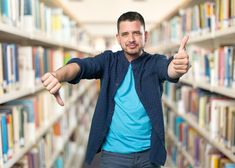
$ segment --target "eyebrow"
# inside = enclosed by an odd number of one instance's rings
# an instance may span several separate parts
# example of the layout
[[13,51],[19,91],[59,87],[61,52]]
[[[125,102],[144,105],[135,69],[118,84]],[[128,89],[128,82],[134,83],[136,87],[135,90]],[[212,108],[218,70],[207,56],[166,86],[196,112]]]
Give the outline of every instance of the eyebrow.
[[137,31],[129,32],[122,32],[119,34],[124,35],[131,33],[135,33],[142,34],[142,32],[138,30]]
[[119,34],[124,35],[129,34],[129,32],[122,32]]

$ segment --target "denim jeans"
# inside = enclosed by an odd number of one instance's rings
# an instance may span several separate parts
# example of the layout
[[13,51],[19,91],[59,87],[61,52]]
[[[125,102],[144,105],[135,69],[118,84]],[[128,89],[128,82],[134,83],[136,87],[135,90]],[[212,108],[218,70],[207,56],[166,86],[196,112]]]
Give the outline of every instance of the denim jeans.
[[150,162],[149,158],[149,154],[150,150],[148,150],[141,152],[133,153],[129,154],[125,154],[115,153],[102,150],[101,155],[100,168],[160,168],[160,166]]

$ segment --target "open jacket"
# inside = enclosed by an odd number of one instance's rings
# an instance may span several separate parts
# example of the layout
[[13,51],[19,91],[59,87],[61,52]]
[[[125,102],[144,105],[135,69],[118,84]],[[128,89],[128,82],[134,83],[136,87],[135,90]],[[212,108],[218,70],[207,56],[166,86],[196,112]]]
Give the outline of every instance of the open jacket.
[[139,57],[131,62],[128,61],[125,56],[123,51],[114,52],[110,51],[106,51],[96,56],[82,59],[76,58],[71,59],[68,63],[76,63],[80,65],[80,71],[75,78],[68,83],[76,84],[82,79],[101,79],[100,94],[98,98],[97,103],[93,117],[92,122],[85,160],[89,165],[97,152],[99,152],[106,137],[111,123],[115,105],[114,98],[116,92],[124,79],[128,69],[129,64],[131,63],[132,65],[135,82],[136,91],[150,119],[152,125],[150,155],[150,161],[159,165],[164,165],[166,158],[164,127],[161,96],[163,91],[163,82],[166,80],[177,83],[178,79],[171,79],[168,75],[168,66],[173,57],[167,59],[166,56],[156,54],[152,55],[145,52]]

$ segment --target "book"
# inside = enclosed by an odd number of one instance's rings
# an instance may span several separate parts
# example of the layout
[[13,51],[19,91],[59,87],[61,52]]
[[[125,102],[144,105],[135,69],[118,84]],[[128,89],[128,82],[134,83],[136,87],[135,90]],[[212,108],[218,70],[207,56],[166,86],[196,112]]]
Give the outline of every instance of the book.
[[1,133],[2,143],[2,147],[3,157],[3,161],[5,164],[8,160],[8,149],[9,151],[8,142],[8,138],[7,123],[7,117],[5,113],[0,113],[1,121],[2,135]]
[[4,93],[3,86],[4,82],[3,84],[4,80],[3,71],[4,70],[3,67],[3,58],[2,49],[2,45],[0,42],[0,95],[3,95]]
[[34,31],[34,8],[33,10],[34,4],[34,0],[24,0],[23,12],[22,25],[23,30],[27,31],[25,32],[33,33]]
[[25,133],[25,137],[27,137],[28,138],[23,140],[27,141],[24,143],[33,142],[34,142],[36,137],[36,131],[35,114],[35,99],[33,98],[26,98],[22,99],[18,99],[7,103],[7,105],[22,105],[26,115],[27,115],[27,121],[25,126],[26,126],[25,130],[28,130],[23,133]]

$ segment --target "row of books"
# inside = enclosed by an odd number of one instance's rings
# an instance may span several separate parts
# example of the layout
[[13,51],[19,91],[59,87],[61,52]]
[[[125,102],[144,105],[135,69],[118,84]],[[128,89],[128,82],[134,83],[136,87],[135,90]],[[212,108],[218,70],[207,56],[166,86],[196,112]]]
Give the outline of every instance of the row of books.
[[212,86],[219,86],[229,88],[234,88],[235,86],[235,47],[233,46],[222,46],[214,50],[209,50],[200,48],[195,46],[191,46],[187,51],[190,56],[192,67],[188,73],[184,76],[195,80],[196,81],[201,82],[201,81],[209,83]]
[[197,122],[199,127],[207,130],[210,134],[211,138],[215,140],[220,143],[229,150],[234,153],[235,151],[235,124],[234,126],[235,120],[235,101],[226,97],[208,92],[204,90],[192,88],[191,86],[181,85],[183,86],[176,86],[172,84],[168,84],[171,91],[167,92],[167,97],[175,102],[178,102],[176,106],[181,114],[190,114]]
[[51,167],[58,168],[63,168],[65,163],[70,159],[72,151],[75,146],[75,142],[70,139],[65,145],[62,152],[58,155],[54,163],[52,165],[51,161],[51,157],[57,149],[53,144],[55,140],[54,139],[53,140],[54,136],[52,132],[53,131],[49,131],[37,144],[15,164],[11,167],[15,168],[18,167],[38,168],[43,167],[47,168]]
[[164,43],[171,42],[176,42],[184,36],[184,34],[189,34],[194,35],[203,34],[214,31],[226,28],[230,26],[235,26],[235,0],[214,0],[212,1],[200,1],[194,2],[194,5],[189,7],[185,9],[181,9],[177,15],[172,18],[168,21],[163,22],[156,28],[152,30],[150,34],[151,38],[151,45],[156,46],[160,42]]
[[[192,45],[187,48],[187,52],[190,57],[189,58],[192,66],[189,70],[182,78],[186,80],[192,80],[198,83],[208,84],[208,86],[215,87],[221,87],[225,88],[232,89],[235,87],[235,46],[233,45],[228,45],[220,46],[219,48],[211,49],[206,49],[193,45]],[[171,56],[172,55],[171,51],[170,53],[165,54]]]
[[[188,154],[183,154],[181,147],[176,146],[175,143],[176,143],[173,137],[173,139],[169,137],[168,139],[167,137],[167,151],[175,166],[175,167],[184,168],[198,168],[198,166],[196,166],[190,163],[187,159],[188,156],[184,156]],[[208,165],[207,167],[202,167],[205,168],[233,168],[235,167],[234,163],[231,163],[228,159],[223,157],[224,156],[219,153],[216,153],[216,149],[215,151],[210,145],[207,146],[210,146],[214,151],[214,153],[209,154],[209,155],[206,159],[210,159],[206,161]],[[203,161],[205,161],[205,159],[204,157]]]
[[[47,163],[47,167],[51,167],[54,162],[52,164],[52,158],[49,156],[54,156],[54,153],[63,148],[63,144],[66,142],[65,137],[75,126],[79,128],[80,136],[85,133],[83,132],[89,131],[90,122],[95,104],[94,102],[97,95],[95,92],[96,86],[86,91],[90,94],[84,94],[77,96],[73,96],[78,86],[66,85],[61,88],[61,95],[63,100],[67,100],[65,109],[60,107],[56,102],[53,96],[49,95],[49,93],[44,91],[32,96],[11,101],[1,105],[0,108],[0,155],[0,167],[12,165],[11,160],[24,154],[24,152],[31,153],[24,150],[37,143],[37,148],[31,151],[40,151],[45,152],[43,155],[38,152],[40,155],[36,157],[40,165]],[[45,159],[38,159],[39,156],[46,156]],[[30,154],[26,154],[26,158],[29,159]],[[43,145],[43,151],[41,145],[41,141]],[[31,164],[29,160],[27,164]],[[50,154],[45,155],[46,152]],[[49,126],[53,123],[53,126]]]
[[2,145],[0,155],[3,154],[3,162],[5,163],[15,155],[13,154],[18,154],[18,153],[22,147],[35,141],[37,136],[37,132],[42,128],[47,125],[51,122],[54,116],[58,115],[62,112],[62,108],[57,105],[53,97],[47,92],[41,92],[36,95],[11,101],[1,105],[0,107],[1,135],[0,141]]
[[[90,129],[91,120],[93,115],[94,110],[97,97],[96,91],[97,93],[97,91],[96,87],[92,87],[86,92],[87,93],[82,95],[77,99],[76,104],[70,107],[69,108],[70,114],[72,111],[75,115],[76,112],[76,118],[78,118],[78,120],[77,125],[75,130],[69,140],[73,140],[73,148],[68,149],[70,150],[63,149],[60,153],[59,157],[57,157],[52,166],[48,167],[58,168],[58,166],[62,168],[79,167],[79,165],[82,165],[86,150],[86,146]],[[66,152],[66,154],[63,153]]]
[[64,150],[60,154],[56,159],[52,166],[52,168],[62,168],[79,167],[83,164],[86,150],[86,146],[88,139],[89,132],[90,128],[91,118],[95,107],[93,103],[96,101],[92,100],[86,106],[84,99],[89,96],[84,95],[77,101],[82,104],[78,105],[80,106],[77,106],[76,111],[78,111],[78,124],[75,130],[70,139],[70,142],[72,139],[73,143],[70,147],[65,146]]
[[[176,145],[178,142],[181,146],[173,145],[167,145],[168,147],[169,153],[172,154],[173,161],[181,168],[188,167],[214,168],[220,168],[235,167],[235,163],[234,163],[217,150],[214,148],[203,138],[191,127],[189,126],[187,122],[185,122],[183,118],[180,117],[169,109],[168,108],[166,113],[167,117],[167,126],[168,130],[173,136],[171,137]],[[190,163],[190,161],[186,161],[185,156],[177,152],[179,147],[185,149],[186,153],[192,157],[193,159],[193,163]]]
[[43,2],[39,0],[17,0],[19,1],[11,0],[0,0],[1,8],[0,14],[1,18],[1,22],[14,26],[28,33],[40,33],[46,36],[62,42],[70,42],[70,44],[76,44],[82,41],[89,42],[88,36],[84,36],[84,30],[78,26],[77,21],[73,20],[64,14],[62,8],[54,7],[48,5]]
[[0,95],[11,92],[11,91],[24,88],[34,88],[37,83],[40,82],[40,77],[47,72],[52,72],[64,65],[69,59],[73,57],[78,57],[82,55],[78,52],[68,51],[64,51],[60,49],[52,49],[44,48],[40,46],[36,47],[28,46],[20,46],[15,44],[1,43],[0,46]]
[[177,168],[175,167],[182,168],[193,168],[193,167],[181,152],[179,152],[179,150],[175,144],[175,141],[171,139],[168,137],[167,136],[166,144],[167,148],[168,158],[170,160],[172,165],[173,165],[172,168]]

